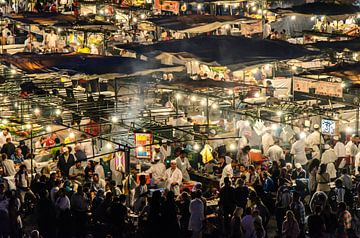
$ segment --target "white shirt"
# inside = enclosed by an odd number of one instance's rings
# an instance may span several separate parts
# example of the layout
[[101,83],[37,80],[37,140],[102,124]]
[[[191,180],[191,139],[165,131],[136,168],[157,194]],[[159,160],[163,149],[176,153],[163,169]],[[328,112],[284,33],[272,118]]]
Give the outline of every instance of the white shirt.
[[152,174],[152,178],[153,178],[155,184],[159,184],[160,183],[162,178],[164,178],[165,174],[166,168],[164,164],[160,162],[157,163],[152,165],[151,166],[146,172],[148,174]]
[[268,132],[266,132],[262,137],[262,144],[264,155],[268,156],[268,151],[271,145],[272,146],[274,144],[274,140],[272,135]]
[[358,152],[355,157],[355,163],[354,161],[355,165],[354,164],[355,168],[355,175],[358,175],[359,174],[358,169],[358,168],[360,165],[360,152]]
[[171,146],[167,145],[167,146],[166,150],[165,147],[162,145],[160,148],[160,152],[163,154],[164,158],[165,159],[170,156],[171,156]]
[[10,133],[9,132],[7,136],[5,136],[2,131],[0,134],[0,144],[1,148],[5,143],[6,145],[6,140],[7,138],[11,138],[12,140],[12,137]]
[[292,145],[290,153],[293,155],[294,155],[294,163],[300,163],[301,165],[305,165],[307,162],[307,160],[305,152],[305,141],[303,140],[298,140]]
[[92,147],[92,143],[91,139],[82,141],[80,144],[81,148],[85,153],[88,158],[91,157],[95,156],[94,155]]
[[227,177],[232,178],[233,176],[233,169],[231,165],[232,164],[229,164],[225,166],[222,172],[222,175],[220,181],[220,187],[222,187],[224,183],[224,179]]
[[9,159],[6,159],[6,160],[2,162],[3,166],[4,167],[6,176],[14,176],[16,173],[15,166],[13,161]]
[[330,148],[330,149],[325,150],[322,155],[321,158],[321,163],[322,163],[326,164],[335,162],[337,159],[336,153],[335,153],[334,149]]
[[58,36],[55,34],[50,34],[52,33],[48,34],[46,38],[47,44],[49,48],[56,48],[56,44],[58,40]]
[[181,170],[183,177],[183,178],[185,181],[189,181],[190,179],[189,172],[188,174],[188,169],[191,169],[191,166],[188,159],[185,157],[183,161],[182,161],[180,157],[177,157],[176,159],[177,167]]
[[346,155],[348,156],[352,156],[352,157],[356,156],[356,155],[358,152],[358,147],[351,141],[349,141],[345,146],[346,151]]
[[328,163],[327,166],[326,172],[329,173],[330,179],[333,179],[337,177],[336,172],[337,172],[335,167],[334,163]]
[[[180,194],[180,190],[179,185],[181,185],[182,183],[182,177],[183,179],[182,172],[177,168],[176,167],[174,171],[170,168],[166,170],[165,173],[164,179],[166,183],[165,185],[167,189],[174,192],[176,196]],[[172,183],[177,183],[178,185],[172,186]]]
[[344,143],[343,143],[339,141],[335,144],[334,148],[335,154],[336,152],[337,157],[346,157],[346,149]]
[[306,142],[307,146],[312,147],[313,145],[317,145],[324,144],[324,140],[319,131],[315,131],[313,132],[306,138]]
[[271,146],[268,150],[268,155],[271,161],[275,161],[279,162],[279,160],[284,159],[285,159],[285,156],[282,148],[278,145],[275,144]]
[[95,167],[94,172],[98,174],[99,176],[99,178],[104,179],[105,179],[105,175],[103,167],[101,164],[97,164]]

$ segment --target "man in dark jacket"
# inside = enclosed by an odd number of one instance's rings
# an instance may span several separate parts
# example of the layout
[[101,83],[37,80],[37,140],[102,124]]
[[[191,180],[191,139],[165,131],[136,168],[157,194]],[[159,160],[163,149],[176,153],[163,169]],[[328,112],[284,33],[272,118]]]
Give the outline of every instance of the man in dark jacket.
[[1,149],[1,153],[3,153],[7,154],[8,158],[12,157],[10,156],[15,153],[15,149],[16,149],[15,145],[12,143],[11,138],[7,138],[6,141],[6,145],[5,143]]
[[81,148],[81,145],[79,144],[77,144],[74,149],[75,149],[75,156],[77,161],[86,161],[87,159],[87,157],[85,153]]
[[73,155],[70,152],[68,147],[64,147],[63,149],[63,153],[60,155],[59,160],[57,166],[61,172],[65,177],[68,177],[69,173],[69,168],[75,164],[75,159]]

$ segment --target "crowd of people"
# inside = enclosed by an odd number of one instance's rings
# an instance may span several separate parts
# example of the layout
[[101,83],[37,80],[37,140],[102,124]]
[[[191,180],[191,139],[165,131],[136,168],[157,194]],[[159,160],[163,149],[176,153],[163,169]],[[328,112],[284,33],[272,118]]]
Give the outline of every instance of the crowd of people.
[[[263,161],[253,161],[250,155],[251,147],[245,138],[239,141],[239,148],[237,152],[227,152],[226,145],[213,143],[213,160],[199,168],[190,157],[189,145],[186,146],[165,140],[153,147],[151,164],[149,168],[136,176],[126,176],[125,171],[111,160],[107,169],[103,160],[94,156],[93,142],[86,135],[62,141],[55,133],[40,138],[35,144],[35,151],[46,150],[52,154],[49,165],[39,169],[33,164],[31,152],[25,141],[14,144],[9,130],[5,129],[0,133],[1,155],[0,216],[0,237],[21,237],[28,232],[25,226],[30,224],[26,217],[35,217],[36,223],[30,237],[168,237],[295,237],[358,237],[360,229],[357,195],[360,191],[358,182],[360,160],[359,137],[355,135],[348,137],[346,142],[342,140],[341,136],[323,137],[317,125],[313,125],[313,131],[307,135],[295,136],[288,150],[278,138],[268,131],[263,135],[262,147]],[[191,173],[196,170],[202,170],[205,174],[217,177],[218,185],[197,182],[191,184]],[[13,179],[14,187],[10,186]]]

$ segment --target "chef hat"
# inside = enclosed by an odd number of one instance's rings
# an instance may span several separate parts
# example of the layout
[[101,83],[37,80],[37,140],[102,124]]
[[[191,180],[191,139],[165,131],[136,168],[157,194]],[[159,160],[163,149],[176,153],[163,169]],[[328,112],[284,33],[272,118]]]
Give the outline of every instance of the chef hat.
[[299,163],[295,163],[295,168],[298,169],[302,168],[301,164]]
[[211,132],[209,133],[215,135],[216,133],[217,132],[213,129],[212,129],[208,132]]
[[337,141],[339,140],[339,136],[333,136],[333,139]]
[[160,149],[160,145],[159,144],[155,144],[157,145],[154,145],[155,150],[156,149]]
[[319,124],[314,124],[314,129],[319,129],[320,128]]
[[329,144],[325,144],[324,147],[324,149],[327,149],[325,150],[330,149],[330,145]]

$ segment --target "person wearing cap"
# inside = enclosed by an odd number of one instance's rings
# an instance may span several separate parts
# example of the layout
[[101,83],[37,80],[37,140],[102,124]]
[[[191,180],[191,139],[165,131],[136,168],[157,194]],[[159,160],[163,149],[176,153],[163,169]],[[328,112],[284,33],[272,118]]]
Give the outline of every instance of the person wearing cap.
[[0,134],[0,147],[2,147],[5,143],[6,145],[6,139],[8,138],[12,139],[12,137],[10,133],[10,130],[7,128],[5,128],[5,130],[4,128]]
[[284,160],[285,159],[285,155],[283,150],[279,145],[279,140],[275,139],[277,140],[274,140],[274,144],[268,149],[268,156],[271,162],[272,161],[276,161],[280,163],[280,160]]
[[160,151],[160,146],[161,145],[157,144],[153,146],[153,150],[154,148],[152,155],[152,161],[156,160],[154,159],[158,157],[159,157],[162,162],[164,162],[164,157],[163,157],[161,152]]
[[268,156],[268,151],[270,147],[274,144],[274,140],[272,135],[271,134],[271,130],[273,130],[269,127],[267,127],[265,132],[262,136],[262,144],[263,154],[266,156]]
[[73,166],[75,163],[75,159],[73,155],[74,154],[71,154],[68,147],[64,147],[62,150],[63,153],[59,156],[59,160],[58,161],[57,166],[61,172],[65,177],[68,177],[69,175],[69,171],[72,165]]
[[162,179],[165,175],[166,168],[164,164],[165,163],[160,162],[160,157],[156,157],[153,162],[149,169],[144,172],[147,174],[151,174],[152,179],[154,184],[158,186],[158,187],[162,187]]
[[306,178],[306,172],[302,167],[300,163],[295,163],[295,168],[292,172],[291,177],[291,179],[295,180],[298,179]]
[[230,180],[233,176],[233,169],[238,165],[237,160],[233,159],[231,163],[225,166],[222,172],[222,175],[220,181],[220,187],[223,187],[224,185],[224,180],[227,176]]
[[355,159],[356,156],[359,151],[358,145],[359,141],[359,136],[357,135],[352,135],[349,140],[346,144],[345,146],[346,152],[346,156],[347,162],[346,160],[346,165],[351,165]]
[[324,140],[320,132],[320,128],[319,124],[315,124],[313,128],[314,128],[314,130],[308,137],[307,135],[306,141],[307,147],[311,148],[311,147],[315,146],[319,146],[323,144],[324,144]]
[[334,143],[334,150],[337,157],[337,164],[341,162],[340,161],[346,157],[346,150],[345,145],[341,139],[340,140],[339,136],[335,136],[333,137]]
[[327,169],[326,172],[329,173],[331,181],[336,179],[336,169],[334,163],[336,162],[337,158],[335,151],[331,147],[329,144],[325,144],[324,147],[325,150],[322,155],[321,159],[321,163],[327,165]]
[[360,159],[360,151],[356,154],[354,163],[355,175],[359,175]]
[[296,163],[301,163],[299,164],[303,165],[307,164],[307,159],[305,151],[305,143],[304,139],[301,139],[299,135],[296,135],[296,142],[292,144],[290,152],[294,159],[295,164]]
[[173,191],[176,196],[178,196],[180,193],[180,185],[182,184],[182,180],[183,178],[182,173],[177,167],[177,165],[176,160],[172,160],[170,163],[170,168],[167,169],[163,178],[163,181],[165,181],[165,186],[169,191]]
[[190,177],[188,171],[190,171],[192,168],[187,157],[186,158],[186,154],[185,150],[182,150],[179,156],[175,159],[177,164],[177,166],[181,171],[183,176],[183,180],[185,181],[189,181],[190,179]]
[[94,173],[98,174],[99,178],[104,179],[105,179],[105,174],[104,169],[100,162],[100,158],[98,157],[93,160],[95,165],[94,169]]
[[162,140],[162,144],[160,148],[160,151],[163,156],[163,157],[165,160],[169,157],[171,156],[172,150],[171,146],[171,142],[166,140]]

